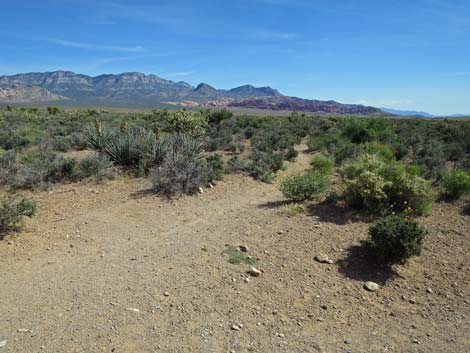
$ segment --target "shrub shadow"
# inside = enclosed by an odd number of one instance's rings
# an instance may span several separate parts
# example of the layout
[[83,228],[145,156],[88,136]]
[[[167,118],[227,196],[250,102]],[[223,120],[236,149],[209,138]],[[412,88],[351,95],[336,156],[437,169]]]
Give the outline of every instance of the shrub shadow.
[[295,202],[287,200],[282,200],[280,201],[273,201],[265,203],[260,204],[257,206],[258,208],[273,209],[279,208],[285,205],[294,204],[295,204]]
[[364,222],[370,222],[374,219],[372,216],[360,213],[343,206],[326,201],[316,204],[309,205],[308,210],[310,216],[315,217],[318,221],[323,222],[333,223],[339,225],[343,225],[351,223]]
[[376,282],[380,285],[384,285],[389,280],[399,276],[397,272],[389,265],[383,264],[377,259],[367,254],[367,248],[362,245],[356,245],[350,247],[347,251],[347,256],[343,259],[337,261],[338,271],[347,278],[363,282],[368,281]]

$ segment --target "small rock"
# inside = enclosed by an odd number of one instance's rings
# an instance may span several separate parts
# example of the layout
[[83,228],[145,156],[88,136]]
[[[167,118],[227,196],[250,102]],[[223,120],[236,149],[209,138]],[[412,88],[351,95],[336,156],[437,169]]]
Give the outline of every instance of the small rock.
[[248,274],[249,274],[254,277],[258,277],[260,276],[262,272],[256,268],[255,267],[251,267],[249,271],[248,270]]
[[16,331],[20,333],[26,333],[31,331],[28,329],[21,328]]
[[433,290],[429,287],[426,289],[427,293],[432,294],[433,294]]
[[324,254],[317,254],[314,259],[319,262],[322,263],[334,264],[333,263],[333,261],[329,259],[328,255]]
[[418,302],[414,299],[410,299],[409,302],[411,304],[415,304]]
[[1,341],[0,342],[0,347],[5,347],[7,343],[7,341],[5,340]]
[[199,187],[198,190],[200,194],[203,194],[204,193],[204,189],[201,187]]
[[244,253],[246,253],[250,250],[249,249],[248,247],[244,245],[240,245],[239,248],[240,251]]
[[231,330],[238,331],[239,331],[241,327],[239,326],[241,325],[232,324],[231,326]]
[[164,296],[168,297],[169,295],[170,297],[170,293],[168,292],[164,292]]
[[364,288],[368,290],[369,291],[374,292],[378,290],[380,288],[378,284],[374,282],[369,281],[364,283]]
[[136,308],[127,308],[127,310],[135,312],[140,312],[140,310]]
[[250,282],[250,278],[246,277],[244,280],[245,283],[249,283]]

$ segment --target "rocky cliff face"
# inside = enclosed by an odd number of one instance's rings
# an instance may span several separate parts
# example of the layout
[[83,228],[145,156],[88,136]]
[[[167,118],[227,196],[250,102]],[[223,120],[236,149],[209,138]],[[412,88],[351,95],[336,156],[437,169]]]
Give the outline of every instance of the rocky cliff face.
[[[281,110],[330,113],[335,114],[358,114],[362,115],[381,114],[381,110],[377,108],[342,104],[332,101],[316,101],[284,96],[276,90],[270,87],[257,87],[246,85],[228,90],[217,89],[207,84],[201,82],[196,88],[184,82],[176,82],[163,79],[157,76],[134,72],[118,74],[110,74],[93,77],[66,71],[57,71],[44,73],[29,73],[0,77],[0,85],[3,89],[2,102],[11,103],[25,102],[32,103],[68,99],[71,104],[113,106],[144,107],[154,107],[162,102],[194,107],[239,107],[256,109]],[[12,86],[24,88],[12,89]]]
[[373,115],[374,114],[384,114],[382,110],[372,107],[368,107],[360,105],[343,104],[333,101],[326,101],[310,100],[293,97],[281,96],[278,97],[251,98],[231,101],[227,105],[230,107],[238,107],[254,109],[261,109],[277,111],[284,110],[307,112],[313,112],[335,114]]
[[45,89],[39,87],[33,86],[13,86],[8,88],[0,88],[0,103],[27,103],[44,102],[48,102],[66,100],[66,98],[62,96],[53,93]]

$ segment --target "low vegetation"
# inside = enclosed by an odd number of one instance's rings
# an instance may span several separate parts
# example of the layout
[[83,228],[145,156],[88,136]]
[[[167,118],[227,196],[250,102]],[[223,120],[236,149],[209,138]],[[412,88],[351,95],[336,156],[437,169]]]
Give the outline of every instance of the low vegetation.
[[224,173],[242,173],[264,182],[273,182],[278,171],[284,169],[286,161],[293,161],[299,156],[295,146],[305,140],[313,155],[309,171],[291,175],[281,182],[281,190],[287,199],[296,202],[325,199],[380,217],[400,216],[410,208],[413,212],[403,224],[413,224],[411,217],[429,214],[438,193],[450,200],[464,197],[470,193],[470,123],[466,121],[411,119],[401,119],[310,116],[296,114],[286,117],[235,116],[229,110],[207,111],[166,110],[136,113],[122,113],[93,110],[68,110],[52,107],[46,108],[0,108],[0,188],[14,192],[21,189],[44,189],[54,184],[90,181],[96,182],[122,173],[149,178],[155,191],[169,197],[196,192],[200,189],[223,178]]
[[26,198],[14,197],[0,197],[0,240],[8,230],[16,229],[24,217],[32,217],[36,212],[36,203]]

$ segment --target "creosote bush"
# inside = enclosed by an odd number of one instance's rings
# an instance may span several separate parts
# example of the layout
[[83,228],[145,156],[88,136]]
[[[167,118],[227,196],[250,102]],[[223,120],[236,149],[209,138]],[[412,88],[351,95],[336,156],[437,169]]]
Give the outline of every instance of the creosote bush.
[[36,212],[37,207],[35,202],[30,200],[26,198],[20,198],[16,197],[10,198],[5,198],[1,197],[0,200],[0,240],[6,232],[11,229],[15,229],[24,217],[32,217]]
[[464,171],[459,169],[450,169],[452,170],[447,170],[442,173],[441,182],[442,188],[442,192],[445,197],[449,199],[458,199],[464,195],[470,193],[470,173]]
[[388,264],[404,264],[411,256],[420,256],[422,249],[422,245],[426,232],[424,228],[415,220],[401,215],[392,215],[381,218],[371,225],[369,229],[369,238],[363,242],[364,246],[379,260]]
[[435,197],[434,193],[429,182],[416,175],[408,168],[404,164],[397,162],[386,161],[377,155],[362,154],[356,159],[351,161],[343,166],[341,170],[346,187],[344,196],[349,205],[358,209],[363,209],[371,213],[380,214],[392,207],[398,207],[395,211],[402,212],[401,208],[405,201],[414,211],[418,215],[425,215],[429,213]]
[[322,155],[317,155],[312,158],[311,162],[312,170],[323,174],[331,174],[335,165],[335,162],[333,158]]
[[289,176],[282,181],[281,186],[281,190],[283,194],[287,199],[295,201],[301,201],[320,198],[324,196],[330,185],[329,177],[326,174],[313,171]]

